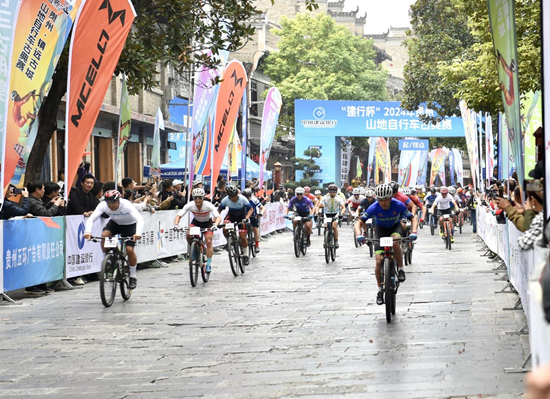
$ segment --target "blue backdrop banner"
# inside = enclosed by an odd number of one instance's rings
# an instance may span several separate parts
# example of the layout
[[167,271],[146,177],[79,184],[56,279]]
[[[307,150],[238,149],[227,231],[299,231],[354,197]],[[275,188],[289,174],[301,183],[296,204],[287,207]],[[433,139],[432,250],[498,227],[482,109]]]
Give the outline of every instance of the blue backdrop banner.
[[59,216],[54,218],[39,218],[19,220],[3,220],[4,229],[3,240],[3,263],[4,291],[10,291],[62,279],[65,265],[64,246],[64,218]]

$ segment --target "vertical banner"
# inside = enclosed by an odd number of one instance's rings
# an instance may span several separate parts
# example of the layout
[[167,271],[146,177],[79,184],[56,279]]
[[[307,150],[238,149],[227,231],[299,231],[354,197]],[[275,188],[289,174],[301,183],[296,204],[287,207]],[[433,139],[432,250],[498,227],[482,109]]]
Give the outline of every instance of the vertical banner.
[[453,185],[454,186],[456,184],[454,174],[455,176],[455,162],[454,151],[451,150],[449,153],[448,160],[449,158],[449,170],[451,185]]
[[[6,109],[8,98],[9,98],[7,88],[9,80],[12,50],[12,36],[14,27],[21,1],[19,0],[7,0],[0,3],[0,85],[0,207],[3,202],[4,186],[3,182],[4,180],[2,171],[3,155],[3,148],[5,136],[7,115],[6,114]],[[2,282],[0,277],[0,294],[2,291]]]
[[463,164],[462,157],[459,150],[455,148],[451,150],[453,154],[454,162],[455,169],[457,178],[456,180],[462,187],[464,184],[464,179]]
[[362,175],[362,164],[359,156],[357,156],[356,174],[356,177],[360,179],[361,179]]
[[[136,15],[131,0],[111,0],[107,1],[86,0],[78,13],[72,33],[69,55],[67,94],[66,100],[67,108],[65,126],[65,169],[66,183],[69,187],[75,178],[77,169],[100,111],[105,95],[109,86],[125,42]],[[70,190],[65,190],[66,198]]]
[[[541,2],[542,14],[542,44],[543,76],[546,77],[543,81],[543,85],[542,92],[544,97],[543,102],[543,123],[549,121],[550,121],[550,66],[550,6]],[[545,192],[550,194],[550,160],[547,159],[546,152],[550,147],[550,129],[545,129],[544,132],[543,145],[545,157],[544,163],[545,165],[545,174],[544,179],[545,183]],[[549,195],[545,195],[545,220],[548,220],[550,213],[550,204]]]
[[242,141],[241,164],[241,191],[245,190],[246,183],[247,159],[248,137],[248,93],[246,89],[245,90],[242,100],[241,114],[242,126]]
[[[486,156],[484,155],[483,146],[484,141],[483,140],[483,124],[484,120],[482,112],[479,112],[478,116],[479,118],[478,130],[479,136],[478,143],[479,149],[479,156],[478,154],[479,162],[479,183],[481,187],[485,187],[483,177],[485,170],[484,165]],[[485,123],[486,125],[486,120]]]
[[126,145],[130,138],[131,122],[131,111],[125,73],[122,77],[121,98],[120,103],[120,111],[118,135],[117,143],[118,143],[116,155],[114,177],[115,182],[119,181],[118,178],[118,172],[126,147]]
[[[384,182],[388,182],[391,181],[391,159],[387,142],[384,138],[380,137],[376,139],[377,141],[376,148],[375,152],[376,164],[378,168],[384,175]],[[375,170],[375,183],[378,184],[379,175],[378,170]]]
[[376,140],[374,137],[370,137],[368,141],[369,145],[368,161],[367,170],[367,185],[370,186],[371,173],[377,169],[374,166],[375,158]]
[[445,179],[444,170],[446,155],[446,150],[442,148],[438,148],[433,151],[431,155],[432,166],[430,176],[430,185],[434,184],[436,176],[442,177],[440,172],[443,170],[442,184],[445,185]]
[[160,140],[160,130],[164,130],[164,120],[162,112],[158,106],[155,120],[153,141],[153,145],[151,159],[150,176],[160,176],[161,171],[160,168],[160,149],[161,145]]
[[404,186],[408,187],[416,185],[417,181],[418,171],[420,156],[420,151],[403,150],[400,154],[400,158],[398,170],[398,183],[400,186]]
[[216,106],[216,115],[214,125],[212,148],[211,181],[212,193],[216,183],[219,172],[221,168],[228,145],[232,129],[235,123],[239,108],[247,83],[247,77],[246,72],[242,64],[238,61],[234,60],[229,63],[223,73]]
[[522,117],[524,137],[524,149],[525,179],[530,179],[529,172],[535,168],[537,160],[536,151],[536,140],[533,133],[540,127],[543,126],[542,121],[542,97],[540,91],[534,92],[536,93],[531,92],[526,95]]
[[[4,153],[2,157],[3,186],[11,182],[19,186],[23,185],[27,161],[38,132],[38,113],[43,99],[50,89],[52,77],[81,4],[81,0],[69,2],[47,2],[40,0],[27,0],[21,2],[14,28],[8,35],[13,40],[10,61],[5,66],[9,72],[8,92],[10,97],[4,111],[2,124],[4,145],[0,146]],[[2,29],[4,29],[4,14],[2,14]],[[3,58],[1,62],[6,62],[7,58]],[[5,86],[2,95],[6,93]],[[3,1],[3,7],[7,2]]]
[[475,137],[475,132],[472,121],[471,113],[465,101],[461,100],[460,103],[460,108],[464,126],[467,148],[468,152],[468,156],[470,163],[470,167],[472,183],[475,190],[477,187],[476,181],[475,164],[475,143],[474,145]]
[[522,146],[520,100],[517,47],[515,17],[515,9],[513,0],[487,0],[491,29],[499,79],[499,84],[502,94],[504,109],[507,117],[508,129],[508,133],[511,151],[514,157],[517,174],[520,187],[523,187],[524,175],[525,177],[523,161]]
[[486,169],[486,178],[487,186],[489,186],[491,177],[493,177],[494,169],[493,141],[492,120],[491,116],[487,112],[485,116],[486,124],[486,163],[485,161]]
[[426,181],[428,165],[428,156],[429,154],[427,150],[425,151],[420,151],[418,159],[418,163],[419,167],[417,175],[417,183],[415,184],[422,185],[426,185]]
[[272,87],[268,92],[264,106],[262,119],[261,136],[260,170],[259,185],[260,189],[263,189],[264,173],[268,163],[271,148],[275,134],[276,127],[278,122],[279,115],[282,105],[282,100],[280,92],[276,87]]

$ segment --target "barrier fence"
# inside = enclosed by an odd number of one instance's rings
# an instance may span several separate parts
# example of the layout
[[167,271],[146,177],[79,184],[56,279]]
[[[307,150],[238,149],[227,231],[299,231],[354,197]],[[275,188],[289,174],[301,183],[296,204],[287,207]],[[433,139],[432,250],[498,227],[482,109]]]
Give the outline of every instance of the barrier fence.
[[[60,280],[64,278],[72,278],[100,271],[103,258],[101,244],[85,240],[83,236],[87,218],[80,216],[67,216],[67,217],[15,219],[0,221],[0,250],[2,254],[2,273],[0,273],[0,293],[11,291],[36,285]],[[187,243],[183,232],[175,230],[174,223],[177,211],[173,210],[153,213],[145,212],[141,213],[145,221],[143,237],[136,244],[136,252],[140,263],[182,254],[187,252]],[[285,206],[281,203],[273,203],[265,206],[260,229],[262,235],[285,228],[284,210]],[[93,236],[101,236],[102,230],[109,220],[101,217],[95,223],[92,232]],[[222,231],[218,230],[214,235],[213,242],[215,246],[225,245],[226,241]],[[185,216],[180,223],[180,227],[186,227],[189,219]],[[222,217],[226,214],[225,210]]]
[[497,254],[505,262],[510,282],[519,295],[523,309],[528,322],[530,340],[532,367],[535,368],[550,361],[550,327],[544,317],[542,302],[542,289],[540,281],[550,250],[535,245],[533,250],[523,251],[519,248],[518,241],[522,234],[508,219],[505,224],[499,224],[493,214],[487,211],[487,207],[478,207],[476,212],[477,224],[477,233],[491,251]]

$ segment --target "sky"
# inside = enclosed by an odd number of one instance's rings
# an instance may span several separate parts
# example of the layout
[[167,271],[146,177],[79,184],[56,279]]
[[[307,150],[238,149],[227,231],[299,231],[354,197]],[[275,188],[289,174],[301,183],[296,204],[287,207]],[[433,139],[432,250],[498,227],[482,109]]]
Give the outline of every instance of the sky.
[[416,0],[346,0],[344,11],[350,11],[355,10],[359,5],[359,11],[358,15],[362,16],[367,11],[367,21],[365,27],[365,33],[384,33],[390,26],[399,27],[410,26],[408,12],[410,6]]

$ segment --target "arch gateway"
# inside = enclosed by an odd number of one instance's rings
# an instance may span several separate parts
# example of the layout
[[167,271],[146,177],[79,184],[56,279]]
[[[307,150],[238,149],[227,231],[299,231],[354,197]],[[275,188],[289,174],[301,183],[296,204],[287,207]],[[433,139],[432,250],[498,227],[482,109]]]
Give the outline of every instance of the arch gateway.
[[[316,160],[319,170],[313,177],[322,184],[334,182],[340,186],[341,166],[341,142],[340,137],[394,137],[399,138],[412,137],[419,138],[442,137],[465,137],[464,127],[461,117],[450,117],[435,125],[428,125],[421,122],[418,115],[433,114],[433,110],[421,107],[415,112],[403,110],[400,102],[362,101],[299,100],[295,100],[295,157],[302,157],[304,151],[310,148],[319,148],[321,152],[321,158]],[[297,171],[296,180],[301,178],[302,171]]]

